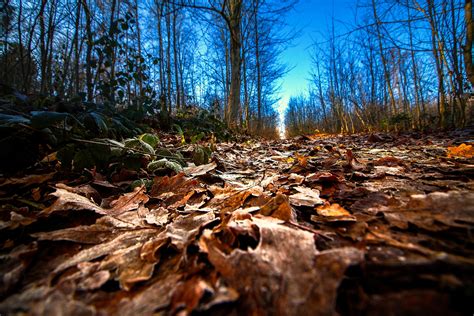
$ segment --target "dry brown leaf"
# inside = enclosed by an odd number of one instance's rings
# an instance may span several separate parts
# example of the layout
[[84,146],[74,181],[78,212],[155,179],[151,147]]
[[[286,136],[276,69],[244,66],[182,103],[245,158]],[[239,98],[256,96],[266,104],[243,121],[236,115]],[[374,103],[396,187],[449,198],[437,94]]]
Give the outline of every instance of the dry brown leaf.
[[80,226],[53,231],[48,232],[44,232],[32,233],[31,236],[39,239],[40,240],[46,240],[57,241],[62,240],[69,241],[86,244],[98,244],[109,240],[116,236],[117,232],[114,233],[115,227],[98,224],[87,226]]
[[67,190],[67,191],[78,194],[87,198],[90,200],[92,200],[98,204],[100,204],[100,203],[102,199],[98,191],[89,185],[83,185],[75,187],[71,187],[67,185],[62,183],[58,183],[57,185],[56,183],[56,188]]
[[338,204],[336,203],[332,204],[326,203],[322,206],[320,206],[316,209],[318,214],[322,216],[332,217],[345,216],[349,216],[351,215],[348,211]]
[[173,293],[171,304],[171,309],[173,315],[178,311],[184,310],[189,313],[196,309],[205,293],[214,293],[213,288],[206,282],[201,278],[196,276],[191,278],[187,281],[178,283],[177,287]]
[[45,209],[41,213],[41,215],[48,215],[54,212],[61,211],[87,210],[93,211],[99,214],[106,214],[106,211],[87,198],[78,194],[70,192],[64,189],[56,189],[56,191],[50,194],[58,198],[51,206]]
[[137,209],[140,205],[145,203],[149,200],[148,196],[144,193],[144,187],[137,187],[134,191],[123,195],[111,202],[111,208],[103,208],[99,206],[90,199],[86,197],[69,191],[69,190],[58,188],[52,195],[58,198],[52,205],[41,212],[41,215],[46,216],[54,212],[60,211],[89,210],[104,215],[118,215],[128,211]]
[[406,205],[400,205],[399,207],[387,208],[380,210],[391,225],[403,229],[407,229],[409,223],[426,230],[435,232],[455,228],[468,229],[474,222],[474,193],[468,192],[449,191],[447,192],[434,192],[426,195],[424,194],[411,195]]
[[293,188],[299,192],[299,193],[294,194],[289,196],[289,200],[292,205],[298,206],[302,206],[313,207],[320,204],[322,204],[325,202],[319,196],[319,191],[314,189],[312,189],[305,187],[300,186],[298,187]]
[[52,179],[56,173],[57,172],[54,172],[46,174],[42,174],[36,175],[38,174],[27,175],[23,177],[19,178],[8,178],[4,180],[4,181],[0,183],[0,188],[2,188],[8,186],[15,186],[24,187],[29,186],[35,184],[40,184],[48,181]]
[[[100,270],[116,270],[117,276],[120,283],[120,287],[128,292],[135,283],[144,281],[150,279],[153,273],[154,268],[158,260],[153,261],[143,260],[141,257],[142,244],[145,240],[141,239],[138,243],[130,244],[125,248],[115,250],[102,261],[99,267]],[[152,236],[148,236],[149,239]]]
[[374,162],[374,165],[379,166],[387,166],[391,167],[400,166],[405,166],[405,162],[402,160],[398,158],[391,156],[386,156],[381,158],[380,158]]
[[6,229],[7,228],[11,230],[15,229],[21,226],[27,226],[33,223],[37,220],[36,218],[29,214],[21,214],[14,211],[11,211],[9,215],[10,215],[10,220],[8,221],[1,221],[0,219],[0,230]]
[[363,258],[363,253],[354,248],[343,248],[332,251],[320,253],[315,249],[313,234],[302,230],[293,229],[282,225],[280,220],[272,220],[268,217],[264,219],[252,218],[252,220],[236,221],[242,229],[253,230],[253,224],[258,227],[260,240],[256,248],[244,250],[236,249],[227,255],[220,250],[218,237],[210,230],[204,231],[199,243],[202,251],[207,253],[210,261],[221,275],[225,282],[238,291],[241,296],[241,302],[237,307],[238,313],[248,314],[303,315],[330,315],[335,313],[335,302],[337,289],[346,269],[350,265],[359,263]]
[[101,263],[95,262],[91,263],[87,262],[77,264],[78,271],[59,280],[58,284],[70,284],[73,282],[77,285],[77,289],[83,291],[94,290],[99,288],[103,285],[110,279],[111,275],[109,271],[105,270],[98,270]]
[[12,249],[8,254],[4,254],[0,255],[0,262],[2,263],[0,266],[0,273],[1,277],[0,282],[0,295],[4,295],[6,293],[14,286],[19,282],[21,278],[23,273],[30,263],[33,256],[38,250],[38,246],[36,242],[25,245],[20,245]]
[[198,166],[190,167],[184,169],[184,172],[187,176],[196,177],[203,175],[213,170],[217,167],[217,164],[214,162],[211,163]]
[[195,187],[199,186],[199,182],[195,179],[187,179],[184,173],[180,173],[172,177],[171,178],[167,176],[163,177],[156,177],[150,193],[150,196],[154,197],[158,197],[162,194],[172,192],[175,194],[182,193],[187,193]]
[[330,172],[320,172],[316,173],[313,173],[306,176],[305,180],[311,183],[313,182],[328,183],[339,183],[343,181],[343,178],[340,177]]
[[213,212],[209,212],[202,214],[192,214],[184,216],[178,216],[171,224],[167,225],[165,233],[166,237],[170,238],[171,242],[178,250],[182,250],[186,245],[190,243],[197,234],[201,226],[205,225],[213,221],[216,218]]
[[157,229],[137,229],[132,231],[126,231],[109,241],[82,250],[71,257],[65,260],[55,268],[54,273],[59,273],[82,262],[87,262],[107,255],[111,255],[118,252],[122,252],[129,248],[134,249],[135,245],[144,242],[157,234]]
[[470,158],[474,157],[474,147],[471,145],[467,145],[463,142],[462,144],[456,147],[448,147],[447,152],[447,156],[448,158],[457,157],[466,158]]
[[138,290],[133,296],[124,296],[116,306],[108,306],[109,311],[107,314],[111,315],[116,314],[127,316],[148,315],[152,315],[169,306],[171,300],[171,296],[176,287],[176,285],[181,278],[181,274],[172,271],[168,271],[165,275],[150,285]]
[[167,207],[174,209],[185,206],[189,199],[197,192],[202,192],[203,190],[200,183],[197,179],[188,179],[183,172],[170,178],[166,176],[162,178],[158,177],[154,179],[154,183],[150,193],[150,197],[155,197],[163,200]]
[[169,211],[166,209],[162,207],[159,208],[150,210],[147,214],[144,215],[144,219],[146,223],[153,225],[160,226],[164,226],[168,221],[169,215]]
[[263,188],[255,186],[247,189],[237,189],[231,186],[228,186],[224,188],[215,187],[211,187],[210,190],[214,196],[209,202],[205,204],[206,208],[217,210],[221,213],[227,213],[232,212],[241,207],[250,196],[259,197],[263,192]]
[[282,194],[278,194],[268,202],[268,203],[261,207],[259,213],[266,216],[270,216],[286,221],[295,220],[296,217],[290,204],[287,197]]

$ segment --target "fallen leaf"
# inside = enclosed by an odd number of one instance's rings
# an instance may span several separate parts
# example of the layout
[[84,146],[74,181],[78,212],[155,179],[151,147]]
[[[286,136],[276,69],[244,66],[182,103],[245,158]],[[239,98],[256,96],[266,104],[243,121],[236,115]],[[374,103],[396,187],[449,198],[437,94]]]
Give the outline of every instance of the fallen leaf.
[[332,217],[343,216],[349,216],[351,215],[348,211],[338,204],[336,203],[332,204],[326,203],[322,206],[320,206],[316,209],[318,214],[322,216]]
[[2,263],[0,266],[1,279],[0,280],[0,296],[5,294],[20,281],[23,273],[27,268],[30,264],[34,254],[38,251],[38,246],[36,242],[25,245],[20,245],[12,249],[8,254],[4,254],[0,255],[0,262]]
[[184,173],[188,176],[195,177],[203,175],[213,170],[217,167],[217,164],[214,162],[211,163],[198,166],[190,167],[184,169]]
[[302,230],[297,230],[281,225],[281,221],[277,220],[260,219],[255,217],[240,223],[239,227],[244,230],[253,230],[254,224],[258,227],[260,239],[255,249],[236,249],[229,254],[221,252],[219,244],[226,241],[219,241],[218,237],[210,230],[205,230],[200,239],[199,244],[202,251],[208,254],[209,260],[215,267],[227,284],[237,290],[240,296],[240,303],[237,307],[238,314],[269,314],[286,315],[290,314],[305,315],[329,315],[335,313],[335,302],[337,290],[347,267],[362,261],[363,253],[354,248],[343,248],[321,253],[316,250],[313,234]]
[[155,197],[163,200],[167,207],[173,205],[173,208],[177,208],[185,205],[194,192],[203,190],[199,182],[195,179],[188,179],[184,173],[180,173],[170,178],[169,176],[161,177],[156,177],[150,193],[150,197]]
[[301,155],[297,153],[295,153],[295,156],[298,161],[299,166],[304,167],[302,168],[306,168],[308,164],[308,158],[303,155]]
[[173,292],[171,303],[171,310],[173,315],[179,310],[184,310],[189,313],[193,311],[198,306],[200,301],[205,294],[214,292],[212,287],[206,282],[201,278],[196,276],[184,282],[178,283],[176,288]]
[[465,158],[470,158],[474,157],[474,149],[472,145],[467,145],[463,142],[462,144],[456,147],[448,147],[447,152],[447,157],[450,158],[454,157]]
[[106,214],[105,210],[87,198],[78,194],[70,192],[67,190],[58,188],[55,192],[50,194],[58,198],[51,206],[43,210],[40,214],[44,216],[48,215],[54,212],[62,211],[81,210],[90,210],[100,214]]
[[13,186],[28,187],[26,186],[41,184],[50,180],[55,176],[56,172],[51,172],[53,173],[43,174],[37,174],[27,175],[23,177],[19,178],[9,178],[4,181],[0,183],[0,187]]
[[179,216],[170,224],[166,227],[165,236],[171,239],[171,244],[175,246],[179,250],[183,250],[185,246],[191,242],[192,238],[196,236],[201,226],[203,226],[211,222],[216,218],[213,212],[209,212],[202,214],[192,214],[184,216]]
[[257,197],[263,194],[263,189],[257,186],[246,189],[238,189],[231,186],[228,186],[224,188],[215,187],[211,187],[210,190],[214,196],[209,202],[205,204],[205,207],[212,209],[219,210],[220,213],[228,213],[234,211],[239,208],[242,207],[246,200],[251,196]]
[[144,192],[144,187],[137,187],[134,191],[123,195],[110,203],[111,208],[102,208],[86,197],[75,193],[73,193],[68,190],[58,188],[52,195],[58,198],[52,205],[41,212],[41,215],[45,216],[55,212],[61,211],[82,210],[89,210],[104,215],[110,214],[111,215],[118,215],[125,212],[136,209],[142,204],[146,203],[149,199],[147,195]]
[[343,179],[335,174],[328,172],[317,172],[319,173],[314,173],[310,174],[305,177],[305,180],[311,183],[313,182],[324,183],[339,183],[343,181]]
[[137,209],[141,205],[145,204],[149,201],[149,197],[145,193],[145,188],[143,185],[142,187],[138,187],[133,190],[135,191],[120,196],[118,199],[111,202],[110,205],[112,208],[106,210],[106,214],[113,215],[117,215],[129,211]]
[[374,165],[379,166],[387,166],[392,167],[401,166],[405,166],[405,162],[402,160],[398,158],[391,156],[386,156],[381,158],[380,158],[374,162]]
[[323,204],[324,202],[319,196],[319,191],[305,187],[300,186],[298,187],[293,188],[299,192],[299,193],[294,194],[289,196],[289,200],[292,205],[298,206],[302,206],[313,207],[320,204]]
[[295,220],[296,217],[289,202],[287,197],[282,194],[278,194],[271,199],[268,203],[261,207],[259,213],[266,216],[270,216],[286,221]]

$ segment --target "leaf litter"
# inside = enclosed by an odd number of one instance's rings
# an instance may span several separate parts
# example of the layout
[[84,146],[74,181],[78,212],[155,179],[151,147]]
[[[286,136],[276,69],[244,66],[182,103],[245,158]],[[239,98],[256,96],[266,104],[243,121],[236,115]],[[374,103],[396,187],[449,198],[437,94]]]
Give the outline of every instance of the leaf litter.
[[[472,139],[461,134],[429,136],[373,134],[369,135],[308,137],[279,141],[254,141],[218,144],[210,162],[196,166],[190,163],[182,169],[167,168],[155,175],[152,170],[136,172],[120,171],[122,176],[91,171],[88,176],[73,179],[54,170],[47,170],[23,177],[0,179],[0,198],[3,202],[0,211],[1,253],[0,314],[117,314],[130,315],[173,314],[332,315],[382,314],[396,307],[404,313],[424,312],[438,315],[471,313],[474,261],[473,239],[474,217],[474,162],[470,151]],[[149,179],[133,189],[125,186],[145,174]]]

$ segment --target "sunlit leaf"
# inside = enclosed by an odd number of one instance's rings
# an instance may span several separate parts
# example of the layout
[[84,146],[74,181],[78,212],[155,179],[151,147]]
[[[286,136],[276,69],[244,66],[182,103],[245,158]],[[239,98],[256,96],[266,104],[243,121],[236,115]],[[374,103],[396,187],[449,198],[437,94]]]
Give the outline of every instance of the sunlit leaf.
[[448,158],[456,157],[463,158],[470,158],[474,157],[474,147],[471,145],[467,145],[463,142],[462,144],[456,147],[448,147],[447,154]]

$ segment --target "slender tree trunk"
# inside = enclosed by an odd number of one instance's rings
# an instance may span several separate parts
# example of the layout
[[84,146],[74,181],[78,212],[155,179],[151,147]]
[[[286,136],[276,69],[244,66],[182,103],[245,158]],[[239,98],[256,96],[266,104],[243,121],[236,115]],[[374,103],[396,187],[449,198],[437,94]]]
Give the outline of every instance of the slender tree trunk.
[[[245,124],[245,128],[248,132],[250,129],[250,119],[249,98],[248,88],[247,71],[247,53],[245,48],[245,44],[242,50],[242,71],[243,75],[242,78],[243,82],[244,98],[244,108]],[[244,43],[243,38],[242,41]]]
[[259,4],[258,0],[256,0],[255,19],[255,55],[257,78],[257,83],[256,81],[257,87],[257,129],[259,130],[261,129],[262,119],[262,79],[260,59],[260,44],[259,23],[258,16]]
[[[224,71],[225,69],[224,80],[224,96],[227,101],[229,100],[230,96],[230,92],[231,72],[230,55],[229,44],[226,36],[225,35],[225,31],[223,28],[221,31],[222,39],[225,49],[225,64]],[[228,116],[229,114],[227,110],[227,105],[224,112],[224,117],[226,122],[228,122],[229,118]]]
[[[31,66],[33,65],[32,60],[32,45],[34,37],[35,29],[39,19],[40,19],[41,14],[37,14],[34,19],[30,25],[31,25],[28,37],[28,40],[26,50],[27,48],[26,57],[27,55],[29,61],[27,64],[25,75],[26,80],[25,85],[25,91],[31,88],[33,81],[34,74],[31,72],[35,69]],[[40,72],[42,68],[40,63]],[[42,9],[44,12],[44,7]],[[41,71],[40,74],[41,76]],[[41,88],[41,83],[40,86]]]
[[85,16],[86,40],[86,78],[87,100],[88,102],[92,102],[93,98],[92,68],[92,54],[93,42],[91,20],[91,14],[90,9],[87,3],[87,0],[82,0],[82,4],[84,9]]
[[454,76],[454,87],[456,94],[457,103],[459,104],[459,117],[456,119],[453,114],[453,124],[455,121],[459,121],[461,126],[464,127],[466,123],[466,113],[465,115],[466,102],[463,97],[464,91],[464,86],[462,72],[462,58],[460,58],[459,50],[463,50],[460,41],[459,43],[458,29],[456,23],[455,4],[455,0],[450,0],[451,20],[451,29],[453,41],[453,48],[452,53]]
[[230,94],[229,96],[227,112],[228,123],[231,128],[236,128],[240,122],[239,116],[240,112],[240,100],[241,78],[241,28],[242,6],[242,0],[229,0],[229,10],[230,44],[230,59],[231,71]]
[[168,1],[167,6],[166,22],[167,42],[167,47],[166,51],[167,59],[167,94],[168,110],[170,114],[172,110],[172,82],[171,59],[171,11],[170,4]]
[[408,32],[410,47],[410,55],[412,66],[413,81],[414,85],[415,111],[415,118],[413,128],[421,128],[423,124],[421,119],[422,115],[421,110],[419,96],[420,90],[419,92],[418,79],[418,69],[416,61],[414,47],[413,42],[412,19],[411,13],[410,11],[409,0],[406,0],[407,15],[408,25]]
[[40,33],[39,37],[40,53],[40,69],[41,73],[40,92],[42,94],[46,93],[47,73],[46,75],[47,67],[47,45],[45,41],[45,37],[46,33],[45,26],[44,13],[47,2],[47,0],[42,0],[40,9],[39,14]]
[[466,0],[464,8],[465,18],[466,36],[464,48],[463,52],[466,71],[468,79],[470,82],[472,87],[474,87],[474,67],[472,50],[474,37],[474,25],[472,19],[472,0]]
[[74,49],[75,54],[75,58],[74,56],[75,61],[74,66],[74,94],[77,96],[79,93],[80,82],[79,73],[79,61],[80,57],[79,36],[79,30],[81,15],[81,1],[79,0],[77,2],[76,18],[75,25],[76,29],[74,35],[74,41],[73,39],[75,50]]
[[54,90],[57,90],[57,87],[53,87],[53,74],[52,70],[53,58],[53,42],[55,30],[55,25],[54,25],[57,8],[57,4],[55,0],[51,0],[48,24],[47,40],[46,49],[47,62],[46,67],[46,75],[47,81],[46,90],[51,96]]
[[165,92],[166,88],[165,84],[164,71],[164,45],[163,38],[162,21],[164,6],[164,1],[158,6],[158,27],[159,49],[159,62],[160,84],[160,101],[162,102],[161,107],[162,105],[162,111],[167,111]]
[[135,0],[134,7],[136,24],[137,32],[137,38],[138,60],[138,65],[137,69],[138,77],[138,84],[140,100],[143,96],[143,85],[141,61],[142,55],[141,31],[140,29],[138,4],[138,0]]
[[[113,104],[115,101],[115,91],[113,88],[111,83],[115,80],[115,48],[113,48],[110,53],[109,59],[110,63],[109,84],[110,82],[109,101]],[[108,35],[110,40],[114,40],[115,39],[115,35],[114,31],[113,26],[115,19],[115,13],[117,4],[117,0],[112,0],[110,12],[109,26],[109,30]]]
[[180,83],[179,79],[178,62],[178,58],[177,39],[178,35],[177,34],[177,13],[176,6],[173,2],[173,19],[172,23],[173,31],[173,51],[174,67],[175,77],[176,99],[176,109],[179,110],[181,106]]
[[390,73],[388,69],[388,65],[385,57],[382,40],[382,35],[380,29],[380,21],[377,13],[375,0],[372,0],[372,4],[373,14],[375,20],[377,37],[378,42],[379,46],[379,50],[381,57],[386,85],[390,100],[391,115],[396,115],[397,111],[395,101],[394,95],[391,82]]
[[442,54],[444,48],[441,42],[438,38],[438,31],[437,24],[435,20],[434,0],[427,0],[428,8],[428,16],[431,29],[432,52],[435,59],[435,62],[438,79],[438,106],[439,124],[440,128],[446,128],[446,122],[445,117],[446,113],[445,104],[444,75],[443,62],[441,54]]
[[22,83],[22,88],[18,87],[18,88],[23,90],[24,93],[28,93],[29,88],[26,84],[28,80],[26,76],[25,63],[30,64],[30,61],[29,56],[30,55],[26,56],[25,55],[22,38],[22,36],[23,38],[21,24],[22,26],[22,10],[23,4],[22,0],[19,0],[18,16],[17,23],[17,29],[19,42],[20,64]]

